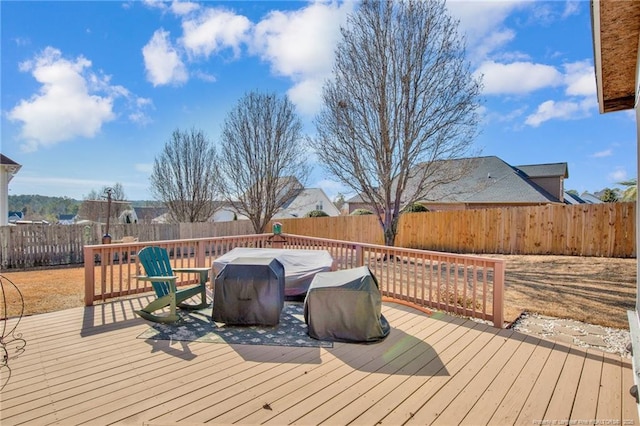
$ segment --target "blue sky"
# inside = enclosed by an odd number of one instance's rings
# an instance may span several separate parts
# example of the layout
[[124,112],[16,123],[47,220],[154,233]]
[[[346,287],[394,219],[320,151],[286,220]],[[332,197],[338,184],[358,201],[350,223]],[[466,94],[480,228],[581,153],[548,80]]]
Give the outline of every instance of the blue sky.
[[[93,1],[61,2],[1,1],[1,98],[2,124],[0,151],[23,166],[9,185],[9,194],[37,194],[81,199],[91,191],[120,182],[130,200],[152,199],[148,187],[152,164],[175,129],[199,129],[217,143],[223,119],[239,98],[252,89],[289,95],[310,135],[314,135],[313,116],[319,109],[322,82],[329,77],[340,26],[357,4],[352,2],[253,1],[201,2]],[[483,120],[474,148],[484,155],[496,155],[512,165],[568,162],[569,176],[564,188],[593,192],[637,176],[635,119],[630,110],[599,115],[595,87],[589,1],[514,2],[500,1],[449,1],[448,6],[466,36],[469,60],[475,72],[484,75]],[[316,166],[306,186],[322,188],[332,198],[345,187],[334,181],[321,168]]]

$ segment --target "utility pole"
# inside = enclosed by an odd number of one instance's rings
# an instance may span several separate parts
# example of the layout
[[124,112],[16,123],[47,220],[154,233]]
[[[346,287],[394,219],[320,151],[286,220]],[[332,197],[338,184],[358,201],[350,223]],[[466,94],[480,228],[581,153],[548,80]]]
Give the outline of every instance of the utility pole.
[[111,197],[113,189],[109,187],[105,189],[105,191],[107,199],[107,211],[106,228],[104,236],[102,238],[102,244],[110,244],[111,242],[111,237],[109,233],[110,218],[111,202]]

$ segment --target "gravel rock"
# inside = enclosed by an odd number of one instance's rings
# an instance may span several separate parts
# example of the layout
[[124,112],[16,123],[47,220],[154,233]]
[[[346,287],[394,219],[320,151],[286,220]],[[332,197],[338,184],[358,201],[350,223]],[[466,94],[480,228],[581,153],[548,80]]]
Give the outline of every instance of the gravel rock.
[[524,333],[551,339],[556,339],[568,342],[572,342],[577,346],[594,348],[617,354],[629,358],[631,357],[627,347],[630,342],[630,335],[628,330],[618,329],[607,327],[603,327],[572,320],[561,319],[525,312],[509,327],[515,330]]

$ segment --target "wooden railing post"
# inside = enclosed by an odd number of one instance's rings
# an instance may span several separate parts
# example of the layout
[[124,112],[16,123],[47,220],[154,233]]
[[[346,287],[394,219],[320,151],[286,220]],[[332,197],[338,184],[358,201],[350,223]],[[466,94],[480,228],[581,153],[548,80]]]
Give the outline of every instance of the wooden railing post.
[[282,234],[274,234],[270,237],[271,247],[273,248],[277,248],[281,249],[284,248],[284,243],[285,245],[286,240],[285,236]]
[[494,267],[493,297],[493,317],[494,327],[503,328],[504,318],[504,292],[505,270],[505,265],[504,260],[496,260]]
[[203,267],[208,265],[205,265],[206,257],[205,255],[206,251],[205,249],[206,245],[204,240],[198,240],[196,243],[196,256],[195,265],[198,267]]
[[85,286],[85,296],[84,298],[85,306],[92,306],[94,299],[95,283],[94,252],[92,248],[88,246],[83,247],[84,264]]
[[357,245],[355,246],[356,252],[356,266],[359,267],[364,266],[364,251],[362,246],[361,245]]

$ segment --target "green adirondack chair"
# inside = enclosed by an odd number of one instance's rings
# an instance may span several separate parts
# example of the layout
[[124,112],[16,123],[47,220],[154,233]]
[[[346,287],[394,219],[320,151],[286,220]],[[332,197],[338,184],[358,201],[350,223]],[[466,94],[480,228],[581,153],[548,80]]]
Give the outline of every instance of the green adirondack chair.
[[[146,275],[142,276],[136,276],[137,280],[150,281],[158,298],[140,310],[134,312],[141,317],[152,322],[169,323],[177,321],[179,317],[176,311],[177,306],[183,309],[202,309],[208,306],[206,295],[206,285],[210,268],[202,267],[178,268],[172,268],[168,254],[166,249],[155,246],[148,246],[138,252],[138,259],[144,268]],[[173,272],[199,273],[200,277],[198,285],[181,289],[177,288],[176,283],[178,278]],[[201,298],[201,303],[196,305],[187,304],[182,302],[199,294]],[[169,313],[160,315],[153,312],[169,307]]]

